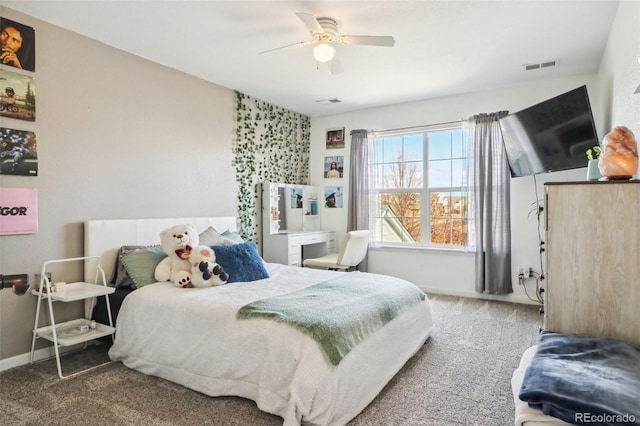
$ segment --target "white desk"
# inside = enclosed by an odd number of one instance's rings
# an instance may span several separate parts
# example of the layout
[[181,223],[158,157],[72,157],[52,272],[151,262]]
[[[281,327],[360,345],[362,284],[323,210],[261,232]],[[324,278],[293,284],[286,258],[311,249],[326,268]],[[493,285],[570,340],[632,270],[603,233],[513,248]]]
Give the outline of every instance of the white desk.
[[266,262],[275,263],[279,263],[294,266],[302,266],[302,262],[303,258],[310,258],[319,257],[332,252],[336,252],[336,235],[335,231],[313,231],[311,232],[297,232],[273,234],[264,236],[263,247],[263,258]]

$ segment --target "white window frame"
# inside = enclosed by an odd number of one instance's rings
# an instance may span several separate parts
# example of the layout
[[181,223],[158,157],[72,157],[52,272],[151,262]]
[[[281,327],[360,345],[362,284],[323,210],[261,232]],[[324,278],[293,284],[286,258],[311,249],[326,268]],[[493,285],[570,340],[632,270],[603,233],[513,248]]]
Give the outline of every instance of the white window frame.
[[[440,249],[459,251],[468,251],[471,244],[473,221],[472,213],[473,187],[469,175],[469,167],[467,167],[466,185],[441,187],[429,187],[429,167],[428,134],[433,132],[452,131],[462,131],[465,138],[465,129],[462,121],[458,124],[448,124],[418,127],[400,130],[394,130],[374,133],[373,143],[379,139],[419,134],[423,135],[422,188],[384,188],[370,187],[370,203],[372,236],[374,245],[379,246],[390,246],[404,248],[417,248]],[[420,242],[393,242],[375,238],[383,232],[378,232],[374,228],[379,219],[378,215],[381,210],[377,204],[378,194],[402,193],[404,192],[420,192],[420,211],[421,231]],[[431,207],[430,196],[431,192],[468,192],[468,202],[466,216],[468,222],[467,245],[453,244],[440,244],[431,242]],[[371,149],[369,164],[371,170],[376,158],[375,145]],[[466,157],[448,157],[453,160],[460,158],[472,161],[472,154],[467,148]],[[370,179],[371,185],[378,182],[372,175]]]

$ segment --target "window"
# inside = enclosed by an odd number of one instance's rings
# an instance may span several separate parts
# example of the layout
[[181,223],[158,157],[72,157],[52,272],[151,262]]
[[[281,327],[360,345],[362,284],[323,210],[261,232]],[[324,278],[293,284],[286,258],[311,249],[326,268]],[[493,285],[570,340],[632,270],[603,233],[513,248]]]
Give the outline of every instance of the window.
[[468,180],[468,164],[470,159],[462,126],[442,128],[432,127],[409,133],[379,133],[374,140],[369,163],[374,240],[382,244],[451,248],[461,249],[469,244],[470,227],[472,223],[470,215],[471,189]]

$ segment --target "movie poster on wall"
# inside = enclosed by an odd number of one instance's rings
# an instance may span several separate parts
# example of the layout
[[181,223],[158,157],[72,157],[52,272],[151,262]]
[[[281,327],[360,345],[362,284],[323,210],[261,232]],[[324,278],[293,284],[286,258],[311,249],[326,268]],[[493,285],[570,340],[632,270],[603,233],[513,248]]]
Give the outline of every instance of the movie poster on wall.
[[38,172],[38,162],[36,136],[34,132],[0,127],[0,174],[16,175],[37,176]]
[[4,65],[9,66],[28,71],[35,71],[35,30],[31,27],[0,16],[0,25],[1,29],[0,36],[1,51],[0,56],[0,62]]
[[30,121],[35,121],[36,117],[36,102],[35,79],[31,76],[20,74],[0,68],[0,116]]
[[38,232],[38,216],[37,189],[31,188],[0,188],[0,235],[34,234]]

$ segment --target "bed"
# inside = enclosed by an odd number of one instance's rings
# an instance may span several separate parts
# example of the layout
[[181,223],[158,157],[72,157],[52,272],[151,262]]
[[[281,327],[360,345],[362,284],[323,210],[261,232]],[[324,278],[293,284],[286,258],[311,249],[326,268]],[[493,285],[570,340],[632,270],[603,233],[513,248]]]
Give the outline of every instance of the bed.
[[[238,396],[254,400],[259,409],[282,417],[285,425],[312,424],[345,424],[360,413],[428,339],[435,326],[428,297],[412,284],[396,278],[359,272],[346,273],[265,263],[259,259],[269,278],[231,283],[217,287],[198,289],[180,289],[168,283],[153,283],[129,292],[123,300],[117,316],[115,342],[109,353],[112,360],[123,362],[127,367],[166,379],[211,396]],[[124,245],[150,245],[158,243],[160,231],[176,224],[191,223],[200,231],[212,227],[219,231],[236,229],[235,217],[220,218],[186,218],[90,221],[85,223],[85,255],[100,255],[107,276],[112,276],[120,248]],[[402,293],[411,300],[405,306],[397,303],[393,314],[374,314],[375,320],[355,321],[346,313],[365,309],[343,309],[319,329],[287,323],[290,312],[274,311],[274,305],[304,299],[304,305],[292,306],[297,315],[307,317],[327,314],[323,308],[326,297],[337,299],[362,293],[362,303],[351,303],[346,306],[366,305],[364,294],[367,286]],[[334,325],[344,319],[350,327],[335,334]],[[90,277],[94,272],[88,267],[84,274]],[[227,266],[218,260],[227,271]]]

